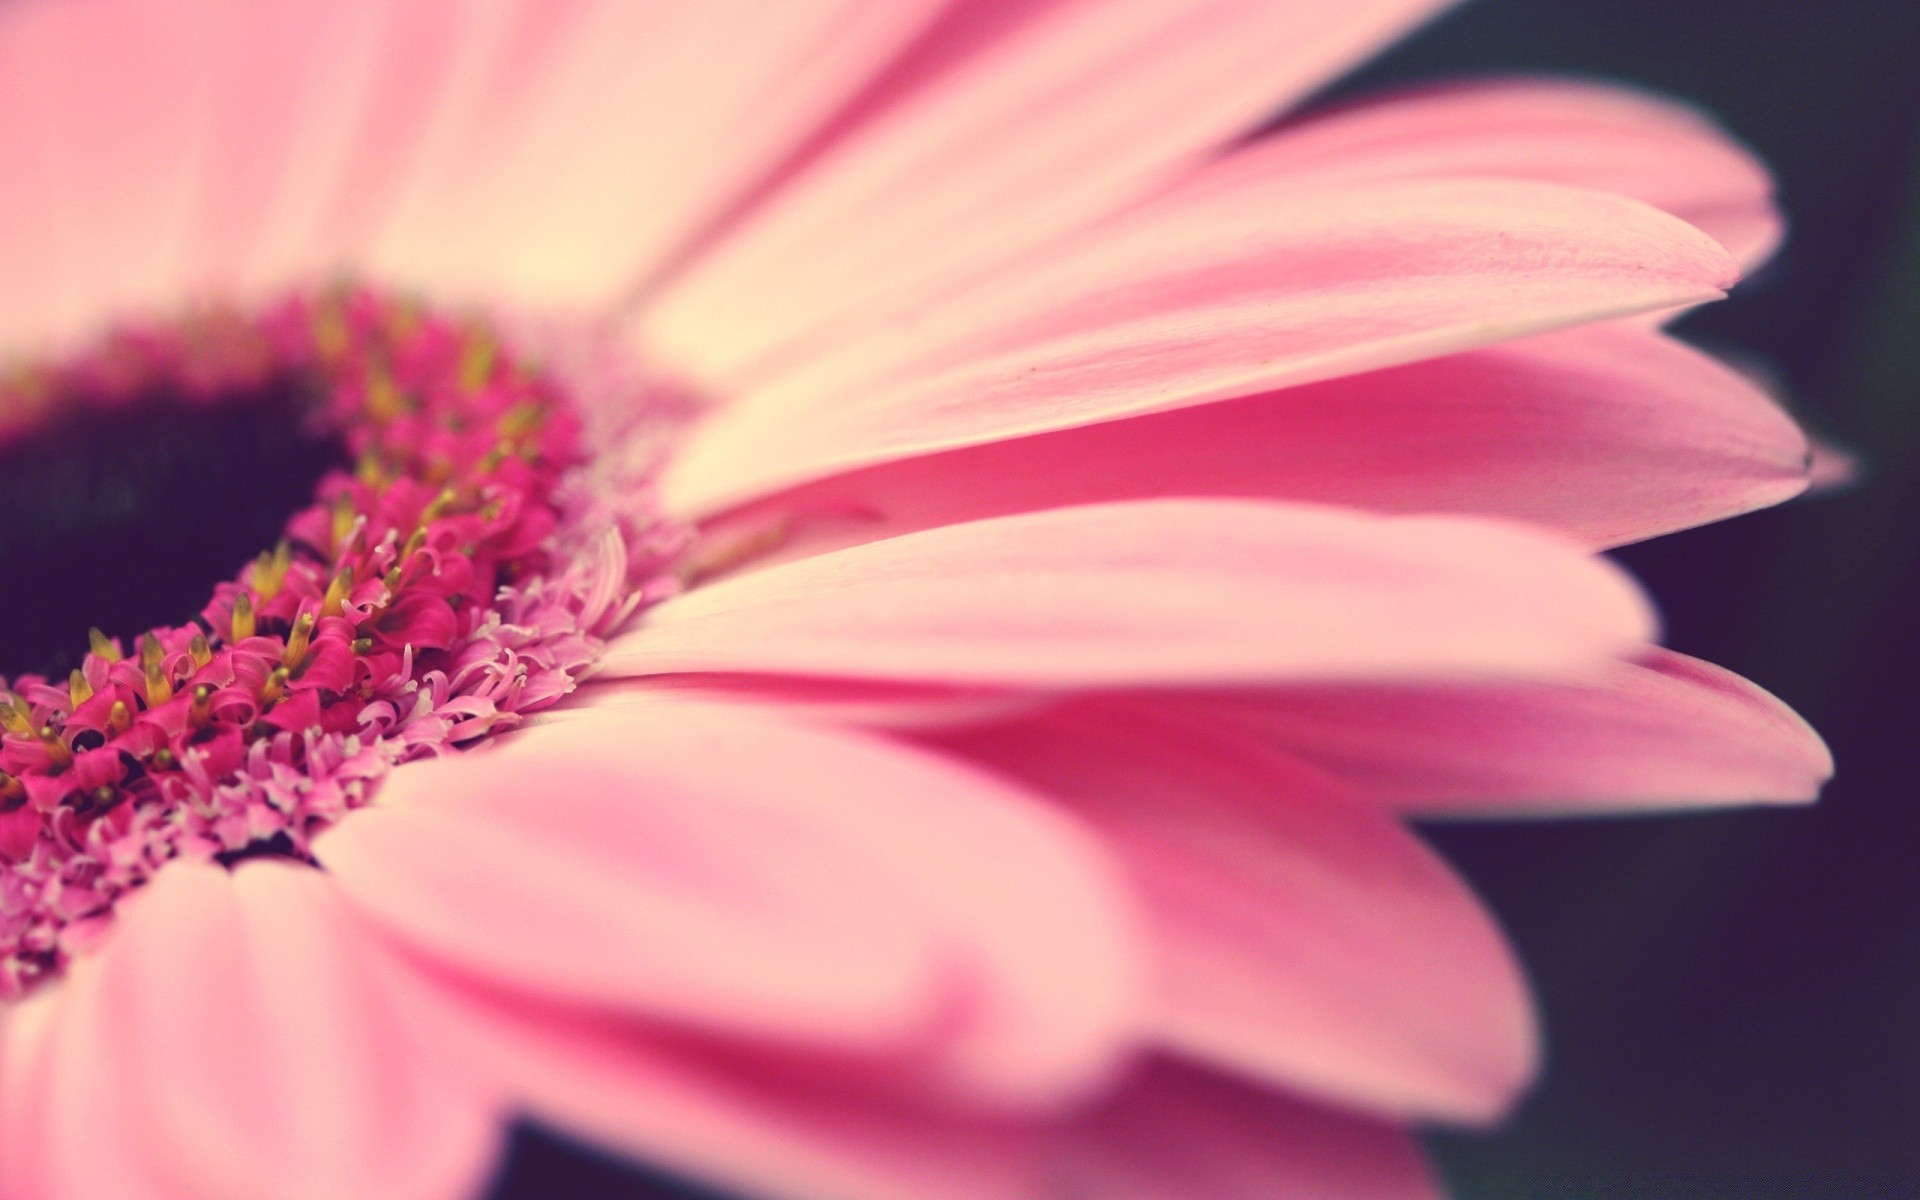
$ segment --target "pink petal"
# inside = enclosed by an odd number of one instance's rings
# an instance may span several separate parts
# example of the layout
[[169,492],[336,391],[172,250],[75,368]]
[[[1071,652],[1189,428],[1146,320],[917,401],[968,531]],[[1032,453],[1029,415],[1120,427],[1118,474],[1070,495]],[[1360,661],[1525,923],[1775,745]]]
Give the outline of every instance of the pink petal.
[[1633,197],[1675,215],[1708,232],[1748,265],[1764,259],[1778,243],[1783,223],[1774,205],[1772,182],[1764,165],[1699,109],[1627,88],[1568,80],[1515,79],[1428,87],[1367,100],[1297,122],[1205,168],[1180,188],[1235,188],[1259,177],[1319,186],[1406,177],[1475,176],[1538,179]]
[[97,3],[8,5],[0,14],[0,151],[9,181],[0,185],[0,260],[7,263],[5,298],[0,304],[0,349],[29,352],[87,332],[108,315],[129,308],[177,302],[186,274],[182,258],[195,191],[197,151],[207,120],[206,59],[219,16],[214,5],[182,6],[146,0],[101,0]]
[[859,1092],[836,1063],[786,1070],[693,1052],[635,1026],[570,1012],[521,1005],[481,994],[469,1022],[473,1056],[513,1082],[523,1108],[544,1122],[619,1153],[740,1194],[770,1200],[1033,1200],[1040,1195],[1037,1128]]
[[87,1082],[92,1096],[112,1094],[124,1099],[128,1128],[158,1193],[180,1195],[279,1198],[393,1197],[414,1200],[467,1196],[485,1176],[495,1146],[492,1110],[475,1085],[452,1074],[450,1058],[429,1048],[422,992],[398,990],[400,977],[344,912],[325,877],[305,868],[259,860],[233,872],[177,861],[126,903],[102,960],[93,1005],[60,1015],[95,1052]]
[[1149,907],[1159,948],[1158,1030],[1170,1047],[1230,1070],[1392,1116],[1484,1122],[1501,1115],[1534,1071],[1538,1039],[1521,971],[1489,916],[1455,875],[1396,820],[1283,754],[1148,700],[1082,702],[1049,715],[947,736],[942,743],[1062,798],[1118,847]]
[[142,1158],[134,1112],[139,1100],[116,1088],[114,1052],[99,1035],[104,1023],[98,961],[77,961],[58,985],[40,993],[13,1012],[0,1044],[0,1193],[12,1200],[176,1200],[181,1194]]
[[1666,651],[1652,650],[1591,680],[1465,686],[1307,689],[1188,702],[1198,719],[1239,724],[1262,740],[1320,765],[1358,788],[1404,810],[1425,814],[1521,815],[1803,802],[1812,799],[1833,770],[1832,758],[1814,730],[1777,699],[1719,667]]
[[1442,1194],[1413,1137],[1399,1129],[1338,1114],[1172,1064],[1159,1064],[1080,1126],[1065,1148],[1062,1195],[1098,1197],[1102,1200],[1439,1200]]
[[1576,329],[1399,367],[1251,397],[899,460],[827,478],[772,497],[726,519],[730,523],[784,522],[787,558],[949,523],[1055,506],[1161,495],[1259,496],[1335,503],[1398,512],[1447,511],[1516,519],[1552,528],[1594,546],[1615,545],[1730,516],[1788,498],[1807,486],[1807,438],[1775,404],[1741,374],[1672,339],[1631,324]]
[[1154,500],[1059,509],[927,530],[723,579],[662,603],[610,645],[601,670],[608,677],[682,671],[763,672],[958,683],[1073,686],[1425,676],[1566,670],[1638,644],[1650,634],[1648,610],[1628,580],[1610,567],[1529,530],[1456,518],[1385,518],[1314,506],[1227,500]]
[[678,513],[704,516],[781,486],[888,459],[1204,403],[1436,357],[1529,334],[1714,299],[1736,274],[1723,248],[1690,225],[1633,201],[1533,181],[1404,180],[1320,190],[1245,188],[1187,199],[1175,194],[1028,268],[1002,285],[977,289],[927,320],[889,325],[868,341],[742,398],[699,429],[662,479],[663,498]]
[[876,73],[941,7],[939,0],[786,0],[774,6],[749,0],[710,0],[699,4],[598,0],[516,4],[415,163],[404,198],[371,259],[380,275],[457,296],[510,296],[520,305],[605,305],[615,300],[775,166]]
[[734,385],[758,363],[823,343],[887,315],[916,308],[1117,208],[1304,95],[1445,5],[1444,0],[1352,0],[1343,4],[1278,4],[1263,0],[1068,0],[1050,4],[963,0],[923,46],[886,79],[860,125],[776,195],[651,306],[647,339],[665,359],[708,383]]
[[499,751],[409,766],[387,783],[380,807],[360,812],[318,841],[318,853],[357,902],[395,933],[443,960],[517,990],[718,1029],[898,1054],[918,1046],[934,1084],[1030,1100],[1078,1090],[1100,1076],[1130,1032],[1134,992],[1127,904],[1098,845],[1039,799],[955,763],[859,734],[777,720],[749,709],[661,700],[645,707],[596,708],[530,732]]

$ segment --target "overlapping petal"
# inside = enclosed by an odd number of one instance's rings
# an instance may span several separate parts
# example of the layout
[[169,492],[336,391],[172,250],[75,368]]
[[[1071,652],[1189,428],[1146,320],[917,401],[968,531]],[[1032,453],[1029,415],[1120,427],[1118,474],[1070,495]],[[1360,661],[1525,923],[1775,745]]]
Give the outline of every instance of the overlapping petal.
[[1281,4],[1260,0],[959,0],[922,45],[884,76],[857,124],[649,304],[645,334],[652,351],[709,386],[732,385],[771,359],[801,357],[900,310],[914,310],[1112,211],[1256,125],[1446,5],[1446,0],[1355,0],[1341,5]]
[[1040,786],[1078,811],[1118,848],[1148,906],[1155,930],[1158,1034],[1181,1052],[1280,1085],[1396,1116],[1484,1122],[1501,1114],[1533,1072],[1538,1046],[1524,981],[1503,939],[1467,888],[1396,820],[1279,750],[1152,699],[1080,701],[1051,712],[945,735],[939,744]]
[[1261,742],[1309,760],[1364,792],[1406,811],[1427,815],[1514,815],[1623,811],[1809,801],[1834,770],[1831,755],[1816,733],[1783,703],[1729,671],[1657,648],[1587,679],[1433,688],[1414,686],[1306,689],[1174,701],[1196,719],[1239,728]]
[[4,1156],[9,1195],[60,1197],[195,1196],[300,1200],[342,1196],[448,1198],[465,1195],[486,1175],[497,1137],[497,1117],[487,1089],[449,1056],[427,1045],[431,1006],[366,945],[323,877],[302,868],[259,862],[236,871],[177,862],[125,908],[110,945],[44,997],[37,1035],[9,1030],[9,1051],[25,1050],[25,1061],[9,1063],[6,1102],[24,1125],[6,1131]]
[[662,476],[662,499],[680,515],[704,516],[786,485],[889,459],[1177,408],[1437,357],[1530,334],[1717,298],[1738,272],[1724,250],[1700,231],[1638,202],[1531,180],[1402,181],[1274,195],[1259,187],[1155,205],[1003,283],[942,307],[934,319],[889,325],[843,353],[737,400],[702,424]]
[[1449,518],[1384,518],[1312,506],[1224,500],[1156,500],[1060,509],[932,529],[722,579],[661,604],[607,649],[606,675],[733,671],[964,683],[1072,686],[1493,674],[1577,669],[1649,638],[1652,618],[1624,576],[1557,541],[1517,527]]
[[1665,335],[1626,323],[1581,328],[1389,369],[1228,401],[912,457],[836,475],[767,498],[727,519],[741,529],[777,525],[784,537],[782,556],[798,556],[939,525],[1057,506],[1163,495],[1268,497],[1335,503],[1388,512],[1453,512],[1525,520],[1599,547],[1620,544],[1777,503],[1807,486],[1807,439],[1790,418],[1747,377]]
[[[918,1071],[934,1085],[1025,1101],[1083,1089],[1102,1076],[1135,1023],[1132,913],[1112,868],[1091,836],[1026,792],[954,762],[862,735],[775,719],[746,709],[661,700],[643,709],[597,709],[531,732],[497,752],[417,765],[395,775],[379,809],[358,814],[319,840],[318,854],[356,904],[432,956],[512,990],[714,1030],[826,1048],[925,1057]],[[987,863],[1000,883],[979,886]]]

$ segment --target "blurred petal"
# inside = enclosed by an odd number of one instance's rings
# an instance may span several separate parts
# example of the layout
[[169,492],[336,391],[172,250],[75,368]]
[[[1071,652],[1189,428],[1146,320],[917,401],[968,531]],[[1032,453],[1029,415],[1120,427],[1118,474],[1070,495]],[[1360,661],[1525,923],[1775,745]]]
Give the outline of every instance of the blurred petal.
[[1133,935],[1126,902],[1097,843],[1038,799],[960,764],[860,734],[786,722],[745,709],[661,701],[645,707],[598,708],[528,733],[496,751],[408,766],[387,784],[380,807],[359,813],[320,839],[316,851],[355,901],[391,930],[440,959],[515,989],[725,1030],[870,1049],[930,1046],[929,1072],[960,1087],[1026,1099],[1079,1089],[1103,1074],[1134,1021]]
[[662,478],[663,501],[680,515],[707,515],[781,487],[874,462],[1224,399],[1432,358],[1534,333],[1714,299],[1736,274],[1722,247],[1688,225],[1637,202],[1533,181],[1413,180],[1295,193],[1250,189],[1156,204],[995,287],[980,289],[922,322],[894,324],[846,353],[742,398],[699,428]]
[[832,341],[837,333],[929,302],[969,279],[1004,265],[1119,206],[1333,77],[1446,5],[1446,0],[1351,0],[1343,4],[1274,3],[1270,0],[962,0],[870,98],[866,121],[777,193],[649,308],[646,340],[668,362],[708,384],[733,385],[759,361]]
[[909,458],[837,475],[771,497],[729,518],[728,523],[784,522],[787,558],[945,524],[1042,508],[1161,495],[1266,497],[1337,503],[1392,512],[1453,512],[1515,519],[1551,528],[1594,546],[1618,545],[1783,501],[1807,486],[1807,438],[1747,377],[1662,334],[1629,324],[1576,329],[1399,367],[1250,397]]
[[0,160],[7,164],[0,186],[0,262],[6,263],[6,287],[0,290],[0,354],[48,349],[127,309],[176,303],[187,278],[186,247],[211,96],[206,67],[223,11],[219,6],[163,4],[145,0],[102,0],[81,4],[19,4],[0,7]]
[[749,0],[711,0],[698,4],[621,0],[526,0],[514,5],[464,85],[463,101],[441,118],[371,259],[382,276],[459,298],[510,296],[521,306],[611,304],[779,162],[860,89],[941,7],[940,0],[784,0],[774,6]]
[[1229,1070],[1394,1117],[1484,1122],[1501,1115],[1534,1071],[1539,1042],[1520,969],[1490,917],[1456,876],[1396,820],[1295,761],[1146,700],[1081,702],[1049,714],[946,736],[941,743],[1062,798],[1110,839],[1131,869],[1155,926],[1160,963],[1158,1029],[1171,1047]]
[[453,1075],[459,1066],[424,1045],[424,992],[400,992],[393,967],[370,949],[322,876],[306,868],[261,861],[233,872],[176,861],[126,904],[100,965],[99,989],[91,1004],[61,1014],[95,1055],[90,1092],[119,1096],[150,1175],[167,1194],[322,1200],[344,1196],[422,1200],[467,1196],[489,1169],[496,1136],[494,1114],[475,1085]]
[[1442,1194],[1413,1137],[1399,1128],[1334,1113],[1175,1064],[1155,1064],[1106,1106],[1083,1121],[1065,1146],[1062,1194],[1114,1200],[1439,1200]]
[[1636,645],[1652,632],[1644,602],[1623,575],[1563,544],[1519,528],[1452,518],[1382,518],[1330,508],[1227,500],[1158,500],[1061,509],[933,529],[771,567],[698,587],[647,612],[637,629],[612,641],[601,668],[606,677],[682,671],[778,672],[881,679],[1072,686],[1486,674],[1572,669]]
[[864,1097],[834,1065],[813,1074],[771,1071],[723,1059],[714,1062],[639,1027],[572,1011],[532,1007],[481,996],[470,1021],[474,1056],[513,1083],[521,1103],[533,1117],[633,1158],[764,1200],[1033,1200],[1037,1195],[1036,1124],[965,1117],[891,1096]]
[[1517,816],[1811,801],[1834,768],[1831,756],[1815,732],[1779,700],[1727,671],[1672,652],[1653,649],[1592,679],[1463,686],[1299,689],[1248,696],[1182,699],[1197,719],[1238,726],[1268,744],[1316,763],[1366,793],[1418,815]]
[[1630,88],[1556,79],[1517,79],[1432,86],[1370,99],[1294,123],[1204,169],[1180,188],[1233,188],[1256,176],[1317,186],[1405,177],[1476,176],[1536,179],[1632,197],[1679,217],[1714,236],[1745,265],[1764,259],[1778,243],[1783,228],[1767,168],[1699,109]]

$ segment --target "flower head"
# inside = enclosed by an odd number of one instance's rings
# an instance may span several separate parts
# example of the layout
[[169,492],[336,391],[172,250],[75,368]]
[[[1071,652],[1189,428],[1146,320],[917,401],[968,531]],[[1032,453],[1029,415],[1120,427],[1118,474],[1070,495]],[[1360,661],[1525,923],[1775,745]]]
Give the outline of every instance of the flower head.
[[290,504],[182,610],[87,634],[89,605],[137,594],[182,555],[136,556],[161,530],[212,547],[235,502],[105,504],[82,535],[4,539],[9,634],[0,712],[0,1190],[11,1196],[457,1197],[475,1192],[514,1114],[761,1195],[804,1197],[1422,1196],[1432,1189],[1404,1125],[1494,1120],[1534,1072],[1537,1038],[1517,965],[1470,893],[1401,823],[1408,813],[1595,810],[1810,798],[1829,768],[1819,740],[1777,701],[1713,667],[1658,650],[1644,598],[1592,551],[1786,499],[1806,484],[1805,439],[1746,379],[1662,332],[1657,319],[1716,296],[1778,237],[1764,173],[1703,119],[1663,102],[1597,86],[1514,80],[1348,105],[1243,143],[1239,136],[1441,5],[1415,0],[1005,5],[964,0],[742,4],[43,1],[0,9],[0,348],[0,488],[57,512],[70,457],[231,424],[291,449]]

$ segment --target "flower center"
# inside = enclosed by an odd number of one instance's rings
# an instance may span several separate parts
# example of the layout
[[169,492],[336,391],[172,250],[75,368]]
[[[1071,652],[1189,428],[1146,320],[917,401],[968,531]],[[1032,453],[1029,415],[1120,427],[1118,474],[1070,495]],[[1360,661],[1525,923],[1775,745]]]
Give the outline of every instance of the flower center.
[[376,781],[396,764],[474,741],[567,694],[599,654],[599,636],[630,611],[646,578],[643,546],[659,532],[627,499],[634,489],[595,490],[607,468],[585,458],[573,399],[553,378],[514,359],[485,324],[432,314],[367,291],[290,298],[253,316],[208,312],[178,324],[120,331],[77,361],[0,380],[0,500],[9,516],[0,543],[5,666],[38,665],[0,683],[0,1001],[51,975],[108,920],[115,900],[181,854],[231,859],[266,852],[304,860],[311,837],[369,799]]

